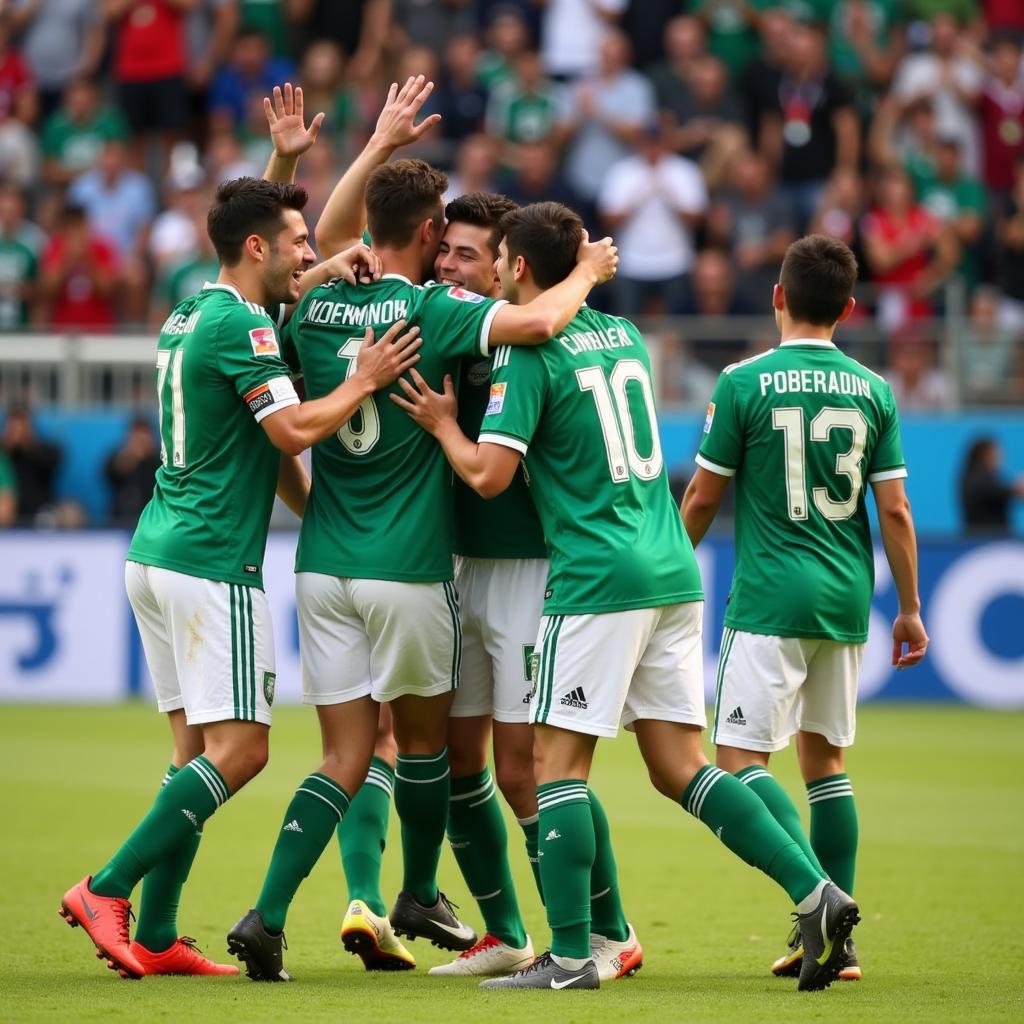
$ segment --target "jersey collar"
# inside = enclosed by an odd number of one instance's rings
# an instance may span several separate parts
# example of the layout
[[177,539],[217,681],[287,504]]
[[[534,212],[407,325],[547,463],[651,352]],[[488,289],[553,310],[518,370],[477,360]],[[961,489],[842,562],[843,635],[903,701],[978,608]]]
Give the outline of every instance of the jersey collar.
[[224,290],[235,296],[239,301],[244,303],[246,301],[239,291],[233,285],[217,282],[205,282],[203,286],[203,290]]
[[834,342],[821,339],[791,339],[787,341],[780,343],[780,347],[793,346],[807,346],[831,348],[836,348]]
[[381,281],[391,279],[398,280],[410,286],[414,286],[410,279],[403,275],[396,273],[384,273],[380,279]]

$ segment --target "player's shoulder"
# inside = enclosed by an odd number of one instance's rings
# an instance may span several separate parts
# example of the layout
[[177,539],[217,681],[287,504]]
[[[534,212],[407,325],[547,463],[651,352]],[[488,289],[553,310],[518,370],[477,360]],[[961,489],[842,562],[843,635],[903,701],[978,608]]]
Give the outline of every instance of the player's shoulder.
[[245,299],[236,289],[230,286],[217,284],[204,286],[200,301],[203,307],[210,306],[212,315],[206,323],[201,324],[208,341],[220,351],[244,351],[247,355],[249,348],[255,356],[280,356],[278,321],[264,306]]
[[746,378],[749,372],[755,373],[763,369],[766,361],[779,354],[779,348],[773,347],[757,354],[732,363],[723,368],[722,374],[729,379],[737,382]]
[[455,285],[447,285],[434,281],[430,281],[419,287],[419,295],[421,303],[424,308],[431,308],[435,306],[442,306],[456,308],[460,305],[468,307],[473,307],[486,304],[493,300],[485,296],[471,291],[463,286]]

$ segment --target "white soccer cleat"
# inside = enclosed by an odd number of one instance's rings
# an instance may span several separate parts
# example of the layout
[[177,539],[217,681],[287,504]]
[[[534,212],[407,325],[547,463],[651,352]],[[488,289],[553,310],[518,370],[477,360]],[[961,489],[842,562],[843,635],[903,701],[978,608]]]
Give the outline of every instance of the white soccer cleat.
[[634,975],[643,966],[643,951],[631,923],[626,941],[615,941],[595,933],[591,933],[591,953],[602,983]]
[[512,947],[491,934],[486,934],[481,940],[449,963],[431,968],[427,974],[435,976],[477,976],[482,977],[506,975],[518,972],[531,964],[535,958],[531,940],[528,935],[525,946],[519,949]]

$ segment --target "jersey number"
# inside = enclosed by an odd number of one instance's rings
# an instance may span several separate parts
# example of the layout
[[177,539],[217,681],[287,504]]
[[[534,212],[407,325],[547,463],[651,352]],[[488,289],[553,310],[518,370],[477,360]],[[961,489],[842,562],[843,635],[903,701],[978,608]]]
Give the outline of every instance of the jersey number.
[[[823,517],[832,521],[848,520],[855,512],[862,487],[861,461],[867,438],[868,428],[864,415],[855,408],[822,408],[810,422],[810,441],[815,442],[828,442],[834,429],[850,430],[853,444],[845,451],[836,455],[835,472],[850,480],[850,497],[844,501],[837,501],[831,498],[826,487],[812,487],[814,505]],[[785,458],[788,515],[793,520],[806,520],[808,516],[806,470],[804,454],[804,410],[798,406],[773,409],[772,424],[774,429],[783,431]]]
[[[602,368],[595,366],[577,370],[576,375],[580,390],[593,395],[603,435],[611,478],[615,483],[626,482],[632,474],[644,480],[655,479],[664,467],[650,378],[642,362],[635,359],[625,359],[617,362],[607,380]],[[646,457],[638,453],[636,445],[636,433],[626,387],[633,380],[639,386],[652,440],[652,450]]]
[[164,387],[169,373],[170,379],[172,428],[171,433],[172,465],[177,468],[185,467],[185,422],[182,385],[182,368],[184,349],[177,349],[173,353],[169,350],[157,350],[158,379],[157,384],[160,431],[160,454],[162,463],[165,467],[168,463],[167,448],[163,429]]
[[[360,456],[369,453],[380,439],[380,420],[378,411],[373,397],[369,396],[361,404],[352,418],[337,431],[337,437],[344,447],[353,455]],[[339,350],[338,356],[349,360],[346,375],[346,381],[357,371],[357,356],[363,342],[363,336],[350,338]],[[356,415],[362,423],[358,428],[354,426]]]

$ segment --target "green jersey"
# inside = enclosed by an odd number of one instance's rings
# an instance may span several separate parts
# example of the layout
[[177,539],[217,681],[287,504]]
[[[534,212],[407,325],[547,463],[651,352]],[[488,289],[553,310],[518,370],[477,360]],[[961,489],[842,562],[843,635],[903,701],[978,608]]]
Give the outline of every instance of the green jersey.
[[[345,577],[421,582],[451,581],[453,540],[452,475],[439,445],[381,391],[366,399],[355,416],[334,435],[313,447],[312,488],[300,532],[295,570]],[[445,374],[457,377],[461,358],[487,356],[490,325],[502,301],[488,299],[456,287],[418,286],[398,274],[385,274],[379,282],[354,286],[340,279],[311,290],[296,310],[285,332],[286,357],[302,371],[308,398],[317,398],[334,389],[355,371],[357,355],[368,325],[377,339],[400,318],[420,326],[423,343],[416,369],[433,389],[441,390]]]
[[[547,554],[543,530],[523,472],[520,468],[508,490],[493,499],[486,501],[460,479],[455,479],[455,552],[463,556],[488,559],[545,559]],[[491,366],[491,359],[463,360],[459,384],[459,422],[464,434],[472,439],[478,436],[488,402]]]
[[28,323],[28,311],[23,294],[24,286],[38,277],[38,263],[35,253],[23,242],[16,237],[8,237],[0,236],[0,330],[9,330]]
[[162,466],[157,470],[154,495],[143,511],[128,552],[127,559],[217,581],[262,587],[262,567],[281,456],[258,423],[267,416],[299,401],[280,353],[276,323],[261,306],[248,302],[229,285],[206,284],[203,290],[178,304],[161,328],[156,355]]
[[199,256],[176,263],[165,270],[157,281],[157,292],[171,309],[184,299],[200,290],[205,282],[216,277],[219,269],[217,260],[213,257],[207,258]]
[[736,566],[724,624],[732,628],[758,634],[828,639],[848,643],[865,642],[875,567],[863,484],[906,476],[896,407],[889,384],[826,341],[797,340],[725,369],[719,379],[709,407],[697,461],[704,469],[735,478]]
[[583,307],[560,335],[538,348],[500,348],[495,355],[489,399],[479,441],[508,446],[525,454],[530,486],[544,529],[551,560],[544,614],[592,614],[702,600],[698,567],[668,486],[658,431],[648,353],[638,329],[630,322]]
[[58,161],[63,167],[77,171],[84,171],[94,166],[102,146],[109,140],[129,139],[130,133],[127,123],[119,111],[107,108],[99,110],[91,120],[84,124],[77,123],[60,110],[51,115],[43,127],[41,141],[44,157]]

